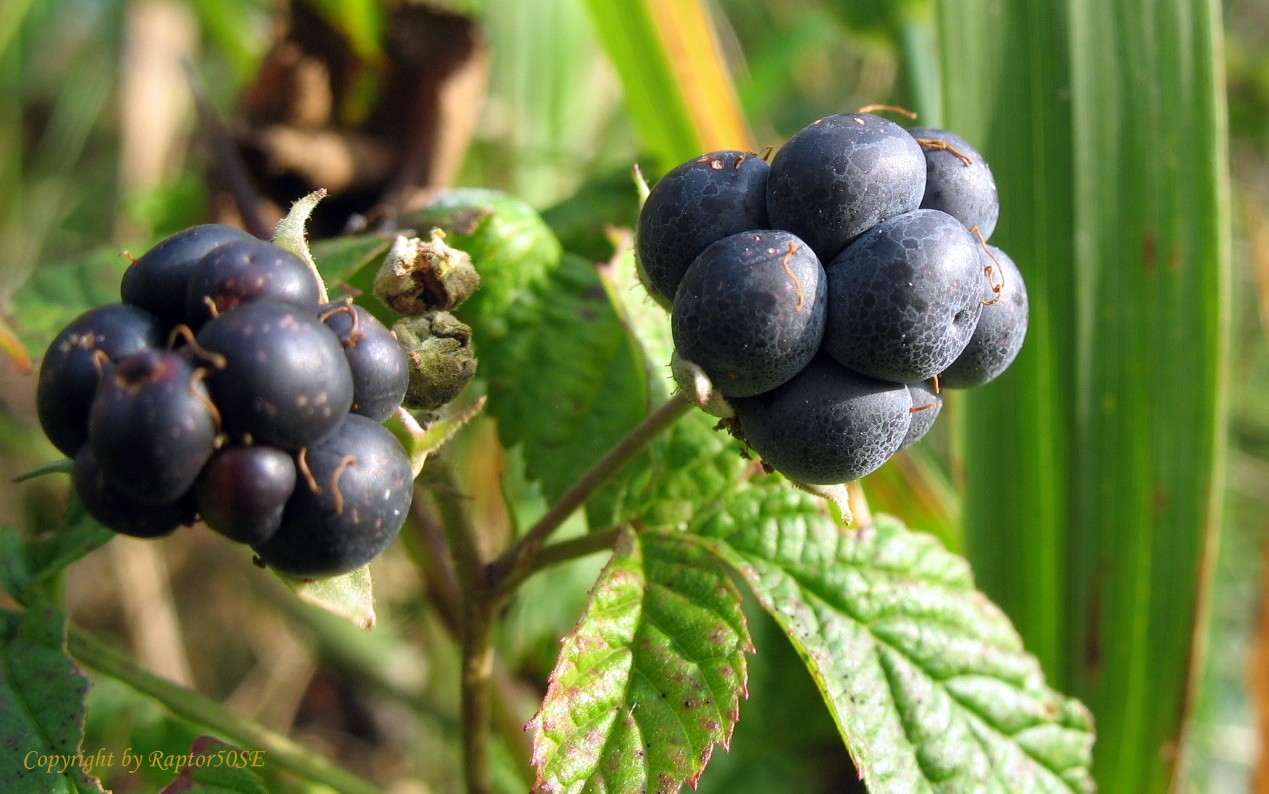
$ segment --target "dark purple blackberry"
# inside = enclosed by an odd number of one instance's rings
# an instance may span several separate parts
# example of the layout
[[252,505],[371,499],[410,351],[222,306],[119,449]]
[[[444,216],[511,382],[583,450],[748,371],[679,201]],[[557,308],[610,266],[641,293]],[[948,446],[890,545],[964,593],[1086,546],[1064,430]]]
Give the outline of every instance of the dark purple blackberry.
[[74,456],[87,440],[89,413],[104,367],[109,363],[142,350],[161,348],[165,343],[168,326],[151,312],[128,304],[112,304],[92,309],[79,316],[54,338],[42,360],[37,387],[36,404],[39,422],[49,440],[68,457]]
[[790,138],[773,158],[767,191],[767,204],[770,226],[795,233],[809,244],[823,262],[828,262],[858,236],[882,221],[919,208],[925,188],[925,159],[921,148],[905,129],[884,118],[869,114],[830,115],[807,126]]
[[300,475],[294,494],[286,506],[281,527],[266,542],[255,547],[262,560],[282,573],[303,578],[334,576],[367,565],[392,542],[406,518],[412,498],[412,474],[408,456],[388,429],[366,417],[351,414],[331,433],[307,447],[296,459]]
[[955,218],[935,210],[918,210],[889,220],[868,231],[826,266],[830,295],[823,348],[845,367],[872,377],[903,383],[926,381],[946,369],[964,349],[978,322],[985,280],[979,258],[981,245]]
[[146,505],[134,500],[114,487],[105,477],[100,466],[94,458],[89,445],[85,444],[75,456],[72,477],[73,487],[88,514],[105,527],[121,534],[144,538],[158,538],[169,534],[182,525],[193,523],[196,509],[187,494],[169,505]]
[[198,261],[215,248],[228,243],[246,240],[257,240],[253,236],[239,229],[219,224],[207,224],[193,227],[174,234],[161,241],[126,270],[121,282],[121,297],[124,302],[145,308],[171,325],[186,324],[185,305],[189,277]]
[[214,409],[200,374],[183,355],[173,352],[144,350],[120,360],[103,379],[93,402],[89,420],[89,444],[108,481],[120,492],[143,504],[167,504],[176,501],[189,490],[206,460],[211,456],[217,431]]
[[852,372],[825,356],[819,356],[789,382],[768,393],[731,401],[746,441],[765,463],[795,481],[811,484],[836,484],[857,480],[876,470],[898,450],[911,423],[911,396],[906,385],[878,380]]
[[654,185],[641,211],[636,234],[637,261],[647,287],[666,301],[672,301],[680,281],[692,261],[709,245],[725,237],[747,230],[768,228],[766,198],[769,165],[757,154],[727,150],[704,154],[674,168]]
[[1029,305],[1025,282],[1014,261],[998,247],[988,246],[995,260],[982,253],[980,263],[999,269],[995,278],[997,285],[1003,283],[998,298],[990,291],[977,325],[964,351],[940,376],[941,384],[950,388],[969,388],[986,384],[1003,373],[1014,360],[1022,347],[1028,327]]
[[319,285],[310,267],[296,256],[273,244],[252,238],[219,246],[199,261],[190,274],[185,301],[186,314],[193,328],[197,328],[210,319],[225,313],[245,303],[263,300],[287,303],[303,310],[316,311],[320,298]]
[[234,541],[253,545],[265,542],[276,532],[281,523],[285,504],[293,493],[296,482],[296,471],[292,455],[276,448],[262,445],[233,445],[217,451],[203,468],[194,486],[194,495],[199,514],[209,527]]
[[281,303],[255,300],[204,324],[197,337],[200,355],[208,358],[207,386],[221,414],[223,429],[233,436],[294,451],[334,429],[349,410],[353,394],[353,380],[342,346],[333,332],[309,312]]
[[926,163],[926,186],[920,207],[939,210],[953,216],[967,228],[977,226],[984,239],[990,238],[996,226],[1000,209],[996,184],[990,168],[983,156],[963,138],[953,133],[933,128],[910,128],[909,132],[923,147]]
[[785,231],[765,230],[735,234],[710,245],[690,266],[676,292],[672,314],[672,332],[678,355],[702,368],[719,392],[728,397],[745,397],[767,391],[792,378],[809,362],[819,348],[825,325],[826,281],[818,258],[802,240]]
[[403,401],[409,384],[409,372],[406,354],[394,333],[366,310],[346,300],[325,306],[321,315],[324,322],[340,340],[352,374],[354,390],[351,411],[379,422],[384,422]]

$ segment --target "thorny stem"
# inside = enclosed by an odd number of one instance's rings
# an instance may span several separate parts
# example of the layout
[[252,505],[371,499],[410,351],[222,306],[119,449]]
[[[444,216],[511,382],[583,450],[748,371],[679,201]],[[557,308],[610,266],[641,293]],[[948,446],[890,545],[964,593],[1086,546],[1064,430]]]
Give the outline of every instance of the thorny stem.
[[486,567],[492,597],[499,601],[504,600],[532,572],[535,559],[539,551],[570,515],[587,501],[597,489],[638,453],[655,437],[687,413],[693,406],[692,398],[683,393],[676,393],[665,404],[649,415],[578,479],[521,538]]
[[229,711],[219,703],[197,692],[176,684],[141,667],[128,657],[102,644],[74,625],[69,630],[67,648],[69,653],[86,665],[129,686],[161,703],[174,715],[209,728],[242,749],[263,751],[268,761],[293,772],[304,778],[350,794],[374,794],[379,788],[285,736]]

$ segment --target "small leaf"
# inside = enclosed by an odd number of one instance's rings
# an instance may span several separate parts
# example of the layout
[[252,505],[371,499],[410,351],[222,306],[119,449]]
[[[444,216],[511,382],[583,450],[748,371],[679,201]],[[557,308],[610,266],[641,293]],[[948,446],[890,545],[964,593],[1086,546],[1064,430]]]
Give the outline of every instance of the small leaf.
[[373,602],[373,590],[370,570],[368,565],[349,573],[337,576],[319,579],[298,579],[278,573],[278,577],[304,601],[339,616],[365,631],[374,628],[376,618]]
[[699,531],[748,582],[762,604],[791,637],[820,688],[870,792],[953,791],[1091,791],[1092,718],[1085,706],[1048,688],[1036,659],[1024,651],[1019,636],[1003,613],[974,588],[968,565],[927,535],[911,532],[893,519],[880,515],[874,526],[845,532],[823,517],[819,504],[794,490],[773,488],[749,491],[700,523]]
[[727,745],[745,692],[746,652],[751,650],[737,589],[726,572],[707,551],[676,533],[626,533],[621,536],[614,557],[601,575],[585,615],[565,641],[541,709],[529,725],[535,732],[533,762],[538,772],[535,792],[628,791],[674,792],[686,781],[695,784],[716,744]]
[[67,613],[54,607],[36,606],[24,613],[0,609],[0,792],[103,792],[99,782],[85,770],[81,753],[85,714],[84,699],[91,683],[66,654]]
[[413,476],[417,479],[428,456],[449,440],[464,426],[478,415],[486,403],[486,397],[481,397],[470,406],[458,412],[439,418],[423,427],[411,413],[400,407],[385,421],[385,427],[391,431],[403,445],[411,461]]
[[267,789],[260,777],[251,771],[251,767],[261,765],[261,751],[243,751],[210,736],[201,736],[193,742],[188,761],[174,781],[162,790],[161,794],[267,794]]
[[108,542],[115,534],[79,510],[78,517],[68,522],[65,527],[26,539],[16,530],[10,528],[0,529],[0,582],[12,598],[20,604],[30,606],[42,600],[47,585],[68,566]]
[[307,240],[306,224],[316,206],[327,194],[327,190],[319,189],[295,201],[288,213],[279,223],[275,231],[273,243],[295,255],[316,270],[316,265]]

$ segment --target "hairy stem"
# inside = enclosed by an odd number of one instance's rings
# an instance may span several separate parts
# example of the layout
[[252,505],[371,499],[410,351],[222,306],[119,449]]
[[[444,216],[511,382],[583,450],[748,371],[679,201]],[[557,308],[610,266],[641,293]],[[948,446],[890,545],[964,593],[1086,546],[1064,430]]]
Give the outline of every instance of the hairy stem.
[[253,721],[233,713],[212,699],[160,677],[136,664],[132,659],[100,643],[78,628],[71,625],[68,637],[68,651],[81,662],[99,672],[123,682],[164,705],[173,714],[209,729],[242,749],[262,750],[267,760],[304,778],[350,794],[373,794],[380,789],[300,744]]
[[536,556],[529,570],[529,574],[535,573],[549,567],[602,551],[611,551],[624,525],[589,533],[578,537],[544,546]]
[[603,483],[615,475],[620,468],[643,449],[651,440],[687,413],[693,406],[692,399],[682,393],[677,393],[632,430],[585,473],[578,480],[521,538],[488,566],[488,580],[494,596],[500,599],[507,597],[532,572],[535,558],[545,544],[571,514],[585,503]]
[[469,600],[465,614],[462,641],[462,683],[461,706],[463,758],[464,775],[468,794],[492,794],[491,770],[489,761],[492,708],[491,685],[494,663],[494,635],[497,611],[489,600],[476,597]]

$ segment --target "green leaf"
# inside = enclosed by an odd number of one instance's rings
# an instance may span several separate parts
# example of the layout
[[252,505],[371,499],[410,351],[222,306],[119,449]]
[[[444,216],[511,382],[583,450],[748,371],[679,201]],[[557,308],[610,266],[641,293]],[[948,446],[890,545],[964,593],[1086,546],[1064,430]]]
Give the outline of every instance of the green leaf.
[[684,782],[696,782],[717,743],[727,746],[745,690],[746,652],[751,650],[739,593],[724,569],[704,550],[678,533],[625,533],[593,592],[585,616],[565,640],[542,707],[529,726],[535,731],[533,761],[539,773],[535,792],[674,791]]
[[660,160],[661,171],[706,151],[721,149],[754,149],[705,4],[696,0],[586,0],[599,37],[622,80],[626,104],[647,150]]
[[54,337],[74,318],[91,308],[120,300],[119,283],[130,262],[118,247],[91,252],[80,262],[73,264],[53,265],[37,269],[29,280],[15,292],[5,311],[11,326],[33,357],[42,356]]
[[816,680],[870,792],[955,791],[1091,791],[1092,720],[1084,706],[1047,687],[1036,659],[1024,650],[1020,639],[1003,613],[975,590],[968,565],[927,535],[911,532],[894,520],[880,515],[874,526],[845,532],[824,517],[820,503],[786,487],[744,492],[696,527],[702,538],[746,580],[762,604],[789,635]]
[[1088,702],[1099,723],[1098,783],[1105,792],[1171,791],[1201,648],[1192,642],[1202,621],[1218,522],[1227,395],[1227,323],[1229,300],[1229,197],[1220,13],[1216,0],[1047,0],[1032,3],[943,0],[939,20],[948,126],[974,142],[993,167],[1003,207],[994,241],[1018,262],[1031,292],[1032,324],[1019,360],[998,382],[964,395],[966,549],[985,590],[1008,611],[1054,681]]
[[425,427],[421,426],[412,413],[399,406],[384,424],[402,445],[410,459],[413,476],[418,477],[429,455],[441,447],[469,422],[477,416],[485,405],[486,397],[481,397],[465,409],[437,418]]
[[642,457],[632,465],[623,468],[617,479],[619,494],[615,500],[613,523],[630,520],[641,526],[687,529],[698,516],[716,511],[732,497],[738,485],[745,477],[749,463],[742,458],[740,445],[725,432],[715,430],[716,419],[699,411],[692,411],[654,441]]
[[[310,251],[323,278],[332,288],[341,283],[347,283],[369,296],[373,294],[371,290],[373,276],[392,244],[392,238],[376,235],[347,236],[317,241],[310,244]],[[377,301],[360,298],[358,302],[388,324],[396,317]]]
[[17,794],[51,794],[63,792],[103,792],[99,782],[85,769],[94,756],[83,757],[84,698],[91,684],[66,653],[67,613],[54,607],[37,606],[23,613],[0,609],[0,790]]
[[176,779],[162,790],[162,794],[267,794],[267,790],[261,778],[251,770],[251,766],[260,766],[263,761],[263,753],[243,751],[210,736],[202,736],[194,741],[187,762]]
[[19,603],[28,606],[38,603],[47,603],[54,598],[49,590],[51,584],[60,573],[70,565],[114,538],[114,534],[80,511],[78,518],[68,522],[65,527],[26,539],[16,530],[9,528],[0,529],[0,582],[11,597]]
[[498,420],[499,436],[506,447],[523,442],[528,478],[543,483],[547,497],[553,500],[645,414],[647,386],[632,343],[593,264],[562,254],[559,243],[538,214],[524,202],[494,190],[457,189],[444,192],[437,200],[403,222],[424,234],[439,227],[448,245],[470,254],[482,284],[456,312],[470,325],[479,362],[477,375],[488,385],[488,413]]
[[343,618],[363,630],[373,629],[376,619],[374,608],[373,591],[370,569],[368,565],[349,573],[320,579],[298,579],[278,573],[278,577],[304,601]]

